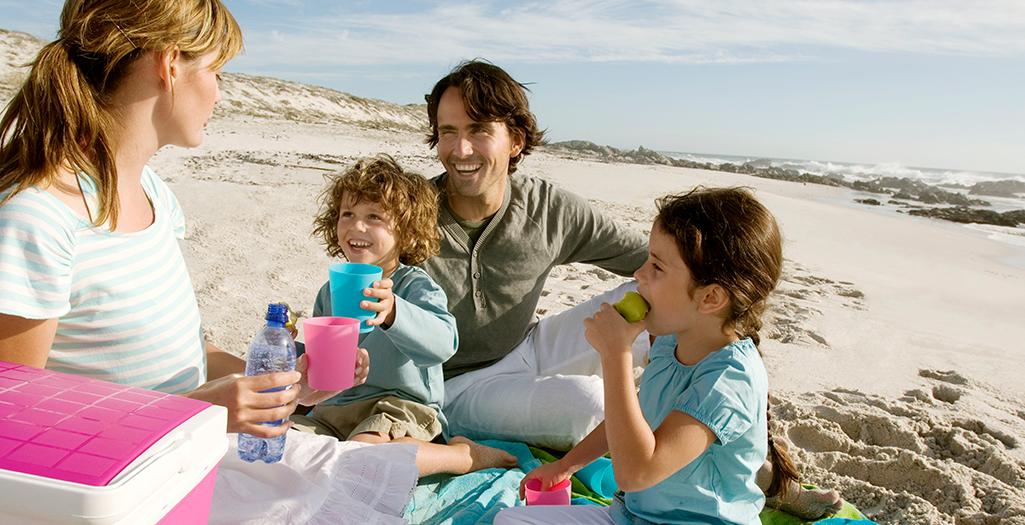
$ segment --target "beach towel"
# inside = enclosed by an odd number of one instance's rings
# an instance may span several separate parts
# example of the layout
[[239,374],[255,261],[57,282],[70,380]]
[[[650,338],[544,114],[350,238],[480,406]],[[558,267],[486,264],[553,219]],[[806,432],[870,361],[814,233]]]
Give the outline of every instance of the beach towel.
[[417,481],[418,473],[415,463],[416,446],[400,444],[370,445],[354,442],[339,441],[333,437],[290,431],[287,436],[284,458],[278,463],[246,463],[237,457],[237,435],[229,434],[230,446],[218,469],[209,523],[257,525],[269,524],[323,524],[358,523],[362,525],[403,525],[408,522],[402,517],[402,512]]
[[[558,453],[520,443],[485,439],[482,444],[505,450],[517,458],[519,469],[489,469],[459,476],[439,475],[422,479],[414,491],[404,514],[411,524],[430,525],[491,525],[496,514],[502,509],[523,504],[518,498],[519,485],[525,474],[543,463],[554,461]],[[611,469],[611,462],[600,459],[591,465],[591,475],[572,476],[572,505],[609,505],[612,501],[603,494],[609,490],[606,469]],[[760,515],[763,525],[802,525],[808,523],[820,525],[866,525],[874,523],[868,520],[852,505],[845,502],[844,508],[835,516],[814,522],[808,522],[784,512],[768,508],[764,509]]]

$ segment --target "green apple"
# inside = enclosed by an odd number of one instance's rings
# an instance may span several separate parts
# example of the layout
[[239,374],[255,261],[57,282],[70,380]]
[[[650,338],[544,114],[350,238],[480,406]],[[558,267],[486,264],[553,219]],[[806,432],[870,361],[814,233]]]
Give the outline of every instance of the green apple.
[[622,317],[631,323],[637,322],[645,318],[649,310],[649,305],[641,295],[636,292],[631,291],[626,293],[624,297],[618,302],[613,305],[615,309],[619,312]]

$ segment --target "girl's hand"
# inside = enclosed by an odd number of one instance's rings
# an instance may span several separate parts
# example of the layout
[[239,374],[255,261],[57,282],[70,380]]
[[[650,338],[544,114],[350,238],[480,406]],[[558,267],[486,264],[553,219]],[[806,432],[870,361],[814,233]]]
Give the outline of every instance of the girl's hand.
[[[301,388],[298,398],[298,403],[307,406],[312,406],[317,404],[338,394],[340,391],[317,390],[309,386],[307,380],[308,360],[305,353],[296,360],[296,371],[300,372],[302,376],[299,382]],[[354,387],[365,383],[369,370],[369,356],[367,350],[360,348],[358,350],[354,378]]]
[[541,490],[546,490],[559,483],[569,478],[575,471],[568,469],[561,460],[556,460],[555,462],[543,464],[527,473],[521,482],[519,488],[519,498],[525,500],[525,486],[528,481],[532,479],[537,479],[541,480]]
[[603,303],[597,313],[584,321],[586,339],[602,357],[613,357],[620,354],[631,354],[633,342],[645,329],[645,324],[643,320],[633,323],[628,323],[609,303]]
[[368,288],[364,290],[364,295],[368,297],[374,297],[379,300],[377,302],[369,301],[361,301],[360,308],[377,313],[375,317],[365,322],[370,326],[381,326],[388,329],[394,322],[395,314],[395,302],[394,295],[392,291],[393,282],[389,277],[381,280],[374,282],[372,288]]
[[[300,388],[288,388],[299,382],[301,374],[295,371],[289,371],[252,376],[246,376],[242,374],[231,374],[209,381],[186,396],[226,407],[228,411],[227,432],[242,432],[261,437],[275,437],[285,433],[291,425],[287,418],[295,411]],[[277,426],[268,426],[261,423],[278,420],[285,420],[284,424]]]

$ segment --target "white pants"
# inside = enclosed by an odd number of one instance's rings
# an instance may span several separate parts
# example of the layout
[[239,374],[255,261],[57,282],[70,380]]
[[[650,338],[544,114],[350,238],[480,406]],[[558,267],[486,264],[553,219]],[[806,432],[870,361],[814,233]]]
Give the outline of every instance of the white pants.
[[549,524],[572,525],[617,525],[609,513],[609,508],[591,505],[580,505],[578,506],[544,506],[512,507],[504,509],[495,516],[494,525],[536,525]]
[[[600,357],[585,340],[583,321],[596,313],[601,304],[617,302],[628,290],[636,289],[636,281],[630,281],[566,311],[542,319],[519,346],[498,362],[488,367],[463,374],[445,382],[446,404],[444,408],[449,424],[449,435],[465,435],[479,439],[501,439],[518,441],[566,451],[588,434],[604,417],[604,401]],[[641,365],[649,349],[648,334],[644,331],[633,344],[634,366]]]

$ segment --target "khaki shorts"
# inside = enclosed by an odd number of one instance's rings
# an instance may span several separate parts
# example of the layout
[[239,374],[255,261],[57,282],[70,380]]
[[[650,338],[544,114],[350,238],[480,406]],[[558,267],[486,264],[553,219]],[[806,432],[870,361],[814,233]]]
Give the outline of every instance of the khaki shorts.
[[408,437],[430,442],[441,433],[441,427],[436,410],[425,405],[393,396],[383,397],[359,401],[345,405],[330,405],[318,406],[308,415],[292,415],[293,428],[301,431],[333,436],[339,439],[350,439],[357,434],[372,432],[384,434],[393,439]]

